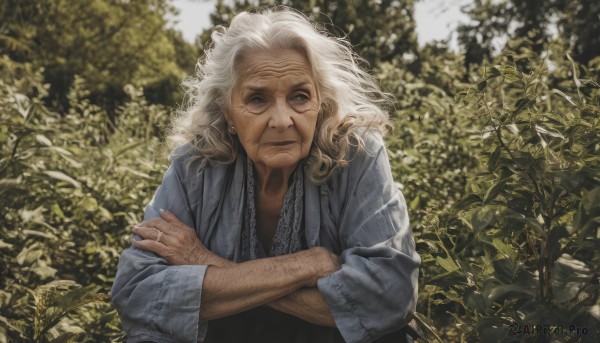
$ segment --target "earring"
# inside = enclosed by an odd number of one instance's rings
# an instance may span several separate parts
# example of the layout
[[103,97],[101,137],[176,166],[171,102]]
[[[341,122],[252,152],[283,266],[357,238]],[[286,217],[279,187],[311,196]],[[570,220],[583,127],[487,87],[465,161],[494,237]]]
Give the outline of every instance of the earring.
[[231,135],[235,135],[236,134],[236,130],[234,126],[230,126],[228,129],[228,131]]

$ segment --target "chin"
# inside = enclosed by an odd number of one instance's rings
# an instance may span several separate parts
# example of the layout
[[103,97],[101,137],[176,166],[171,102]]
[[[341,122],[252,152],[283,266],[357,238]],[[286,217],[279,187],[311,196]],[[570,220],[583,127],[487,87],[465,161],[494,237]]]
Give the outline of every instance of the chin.
[[267,167],[275,169],[295,168],[296,166],[300,161],[299,159],[287,159],[283,160],[284,159],[280,160],[272,161],[272,160],[265,163]]
[[299,163],[303,156],[299,155],[275,154],[270,156],[263,160],[265,165],[270,168],[278,169],[289,168],[293,168]]

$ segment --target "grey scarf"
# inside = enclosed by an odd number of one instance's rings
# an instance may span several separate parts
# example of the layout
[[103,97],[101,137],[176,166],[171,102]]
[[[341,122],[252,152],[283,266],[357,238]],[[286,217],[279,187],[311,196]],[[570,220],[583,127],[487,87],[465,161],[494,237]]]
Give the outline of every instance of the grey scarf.
[[[281,213],[273,240],[272,250],[270,256],[276,256],[294,253],[298,251],[307,249],[304,231],[303,221],[304,209],[304,198],[303,165],[301,162],[292,176],[293,180],[287,191],[282,204]],[[241,234],[242,261],[246,261],[255,259],[265,255],[261,250],[261,246],[258,242],[256,223],[255,182],[252,162],[247,157],[246,170],[246,204],[244,212],[244,223]]]

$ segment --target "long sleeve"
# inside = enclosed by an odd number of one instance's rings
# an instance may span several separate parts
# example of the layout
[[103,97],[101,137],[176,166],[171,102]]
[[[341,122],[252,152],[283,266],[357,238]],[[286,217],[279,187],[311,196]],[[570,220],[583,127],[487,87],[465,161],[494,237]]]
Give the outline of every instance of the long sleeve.
[[[202,286],[206,265],[189,265],[171,266],[163,259],[153,253],[130,247],[123,252],[119,262],[117,274],[112,289],[112,300],[120,315],[123,327],[127,335],[128,342],[148,341],[159,342],[195,342],[202,341],[206,333],[207,323],[199,319]],[[182,179],[175,162],[169,168],[151,203],[146,207],[144,219],[149,220],[159,215],[159,209],[169,210],[187,225],[194,227],[194,221]]]
[[364,138],[369,152],[358,156],[353,160],[347,170],[329,184],[331,210],[335,224],[338,229],[342,263],[340,270],[318,281],[318,288],[325,299],[341,334],[347,342],[370,342],[388,333],[398,330],[411,319],[416,305],[419,256],[416,252],[411,230],[409,225],[406,204],[403,196],[392,179],[389,162],[381,137],[370,135]]

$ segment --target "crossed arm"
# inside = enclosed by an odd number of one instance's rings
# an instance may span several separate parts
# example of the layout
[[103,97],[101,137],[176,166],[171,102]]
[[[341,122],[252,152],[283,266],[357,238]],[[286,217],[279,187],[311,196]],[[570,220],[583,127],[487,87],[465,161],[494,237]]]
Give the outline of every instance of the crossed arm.
[[237,263],[222,258],[208,250],[197,237],[195,231],[177,219],[172,213],[163,211],[159,217],[136,226],[133,231],[143,239],[138,241],[133,240],[133,245],[140,249],[156,253],[172,265],[184,265],[197,264],[208,265],[202,289],[202,304],[199,316],[206,321],[227,316],[256,307],[265,305],[277,310],[300,318],[311,323],[324,326],[335,327],[335,323],[326,303],[316,287],[317,280],[338,270],[340,266],[339,258],[325,249],[318,247],[288,255]]

